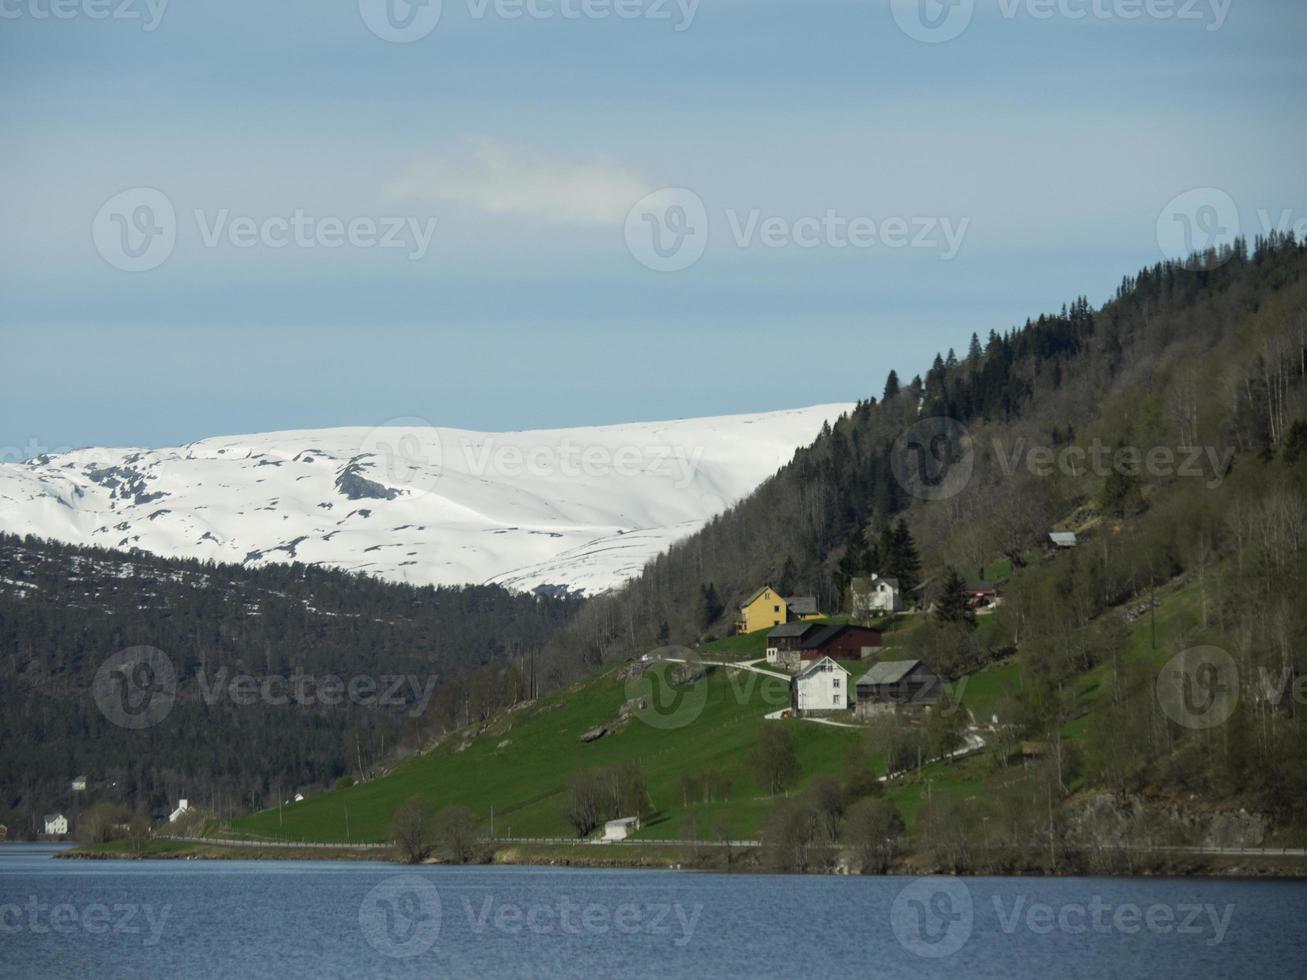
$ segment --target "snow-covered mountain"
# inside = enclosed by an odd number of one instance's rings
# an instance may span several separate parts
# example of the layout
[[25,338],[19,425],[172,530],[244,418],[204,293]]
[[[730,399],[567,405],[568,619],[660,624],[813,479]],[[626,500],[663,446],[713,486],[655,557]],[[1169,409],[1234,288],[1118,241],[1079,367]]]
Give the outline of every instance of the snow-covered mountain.
[[416,584],[500,583],[514,589],[557,587],[594,593],[614,587],[640,570],[646,561],[752,491],[851,405],[840,404],[753,415],[496,434],[415,425],[295,431],[207,439],[178,448],[153,450],[85,449],[0,466],[0,530],[71,542],[236,563],[301,562],[334,566]]

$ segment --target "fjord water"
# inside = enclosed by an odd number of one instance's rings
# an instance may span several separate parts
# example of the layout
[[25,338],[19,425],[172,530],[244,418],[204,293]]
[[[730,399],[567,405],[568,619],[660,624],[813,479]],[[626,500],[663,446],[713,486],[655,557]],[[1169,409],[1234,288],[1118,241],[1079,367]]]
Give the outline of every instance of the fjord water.
[[51,845],[0,845],[0,977],[37,978],[318,977],[847,977],[851,976],[980,978],[1059,977],[1302,977],[1307,884],[1269,880],[1179,879],[941,879],[739,876],[654,871],[425,867],[411,870],[373,862],[115,861],[54,860]]

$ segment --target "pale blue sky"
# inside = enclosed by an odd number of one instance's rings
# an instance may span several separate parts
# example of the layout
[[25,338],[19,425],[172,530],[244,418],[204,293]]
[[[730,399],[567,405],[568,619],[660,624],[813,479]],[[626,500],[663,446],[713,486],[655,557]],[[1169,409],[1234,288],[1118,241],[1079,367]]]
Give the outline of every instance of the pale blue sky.
[[[0,0],[0,352],[0,452],[94,444],[163,445],[218,434],[423,417],[437,424],[501,430],[741,412],[856,399],[879,391],[890,366],[909,376],[925,369],[934,353],[1085,294],[1101,302],[1127,272],[1164,257],[1156,228],[1170,201],[1190,188],[1215,187],[1232,199],[1248,235],[1271,219],[1306,220],[1307,10],[1296,0],[1152,0],[1189,18],[1125,17],[1144,0],[1096,0],[1103,16],[1068,19],[1092,0],[1059,0],[1045,19],[1041,0],[978,0],[968,29],[945,43],[922,43],[900,29],[886,0],[701,0],[687,25],[673,1],[670,19],[506,19],[477,0],[448,0],[432,33],[409,44],[386,43],[368,30],[357,0],[171,1],[151,32],[140,21],[89,18],[97,0],[71,0],[72,19],[39,18],[51,0]],[[269,247],[203,242],[218,217],[288,218],[298,209],[314,218],[438,220],[429,249]],[[729,217],[819,218],[966,222],[955,258],[938,248],[737,245]],[[686,187],[703,200],[710,228],[705,255],[684,272],[651,272],[624,245],[625,213],[648,191]],[[106,200],[136,186],[162,190],[177,211],[176,249],[153,271],[123,272],[98,254],[91,227]],[[580,0],[536,0],[543,11]],[[645,13],[657,0],[623,0]]]

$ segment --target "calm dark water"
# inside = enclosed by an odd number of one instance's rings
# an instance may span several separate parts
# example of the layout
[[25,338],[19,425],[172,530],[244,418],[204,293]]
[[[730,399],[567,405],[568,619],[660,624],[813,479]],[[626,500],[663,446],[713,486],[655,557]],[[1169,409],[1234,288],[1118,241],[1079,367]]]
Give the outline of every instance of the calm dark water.
[[1273,881],[1066,879],[940,879],[720,876],[673,872],[431,867],[413,870],[372,863],[285,862],[98,862],[53,860],[48,845],[0,845],[0,977],[168,978],[427,977],[947,977],[951,980],[1024,977],[1271,978],[1307,976],[1307,884]]

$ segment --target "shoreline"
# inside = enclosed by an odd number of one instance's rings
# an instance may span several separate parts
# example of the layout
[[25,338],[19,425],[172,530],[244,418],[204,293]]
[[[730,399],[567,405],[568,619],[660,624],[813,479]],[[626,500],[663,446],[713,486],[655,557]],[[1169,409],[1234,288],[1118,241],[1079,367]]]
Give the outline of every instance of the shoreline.
[[[1123,872],[1074,868],[1052,871],[1028,869],[940,871],[904,857],[885,874],[866,877],[918,877],[937,874],[958,877],[1057,878],[1080,877],[1155,879],[1263,879],[1276,878],[1291,880],[1307,878],[1307,858],[1278,855],[1221,855],[1181,857],[1177,855],[1162,866]],[[680,870],[710,873],[771,873],[761,866],[757,849],[745,848],[736,853],[728,867],[716,862],[695,861],[684,851],[672,851],[661,845],[622,844],[623,853],[600,847],[587,851],[573,845],[513,845],[496,849],[489,863],[471,866],[567,867],[582,870]],[[51,856],[63,860],[126,860],[372,861],[404,867],[411,866],[397,860],[393,849],[377,847],[299,847],[280,845],[152,841],[143,854],[131,854],[120,842],[98,845],[79,845]],[[805,874],[847,877],[862,877],[843,868],[830,871],[812,871]],[[425,866],[446,864],[435,858],[421,862]]]

